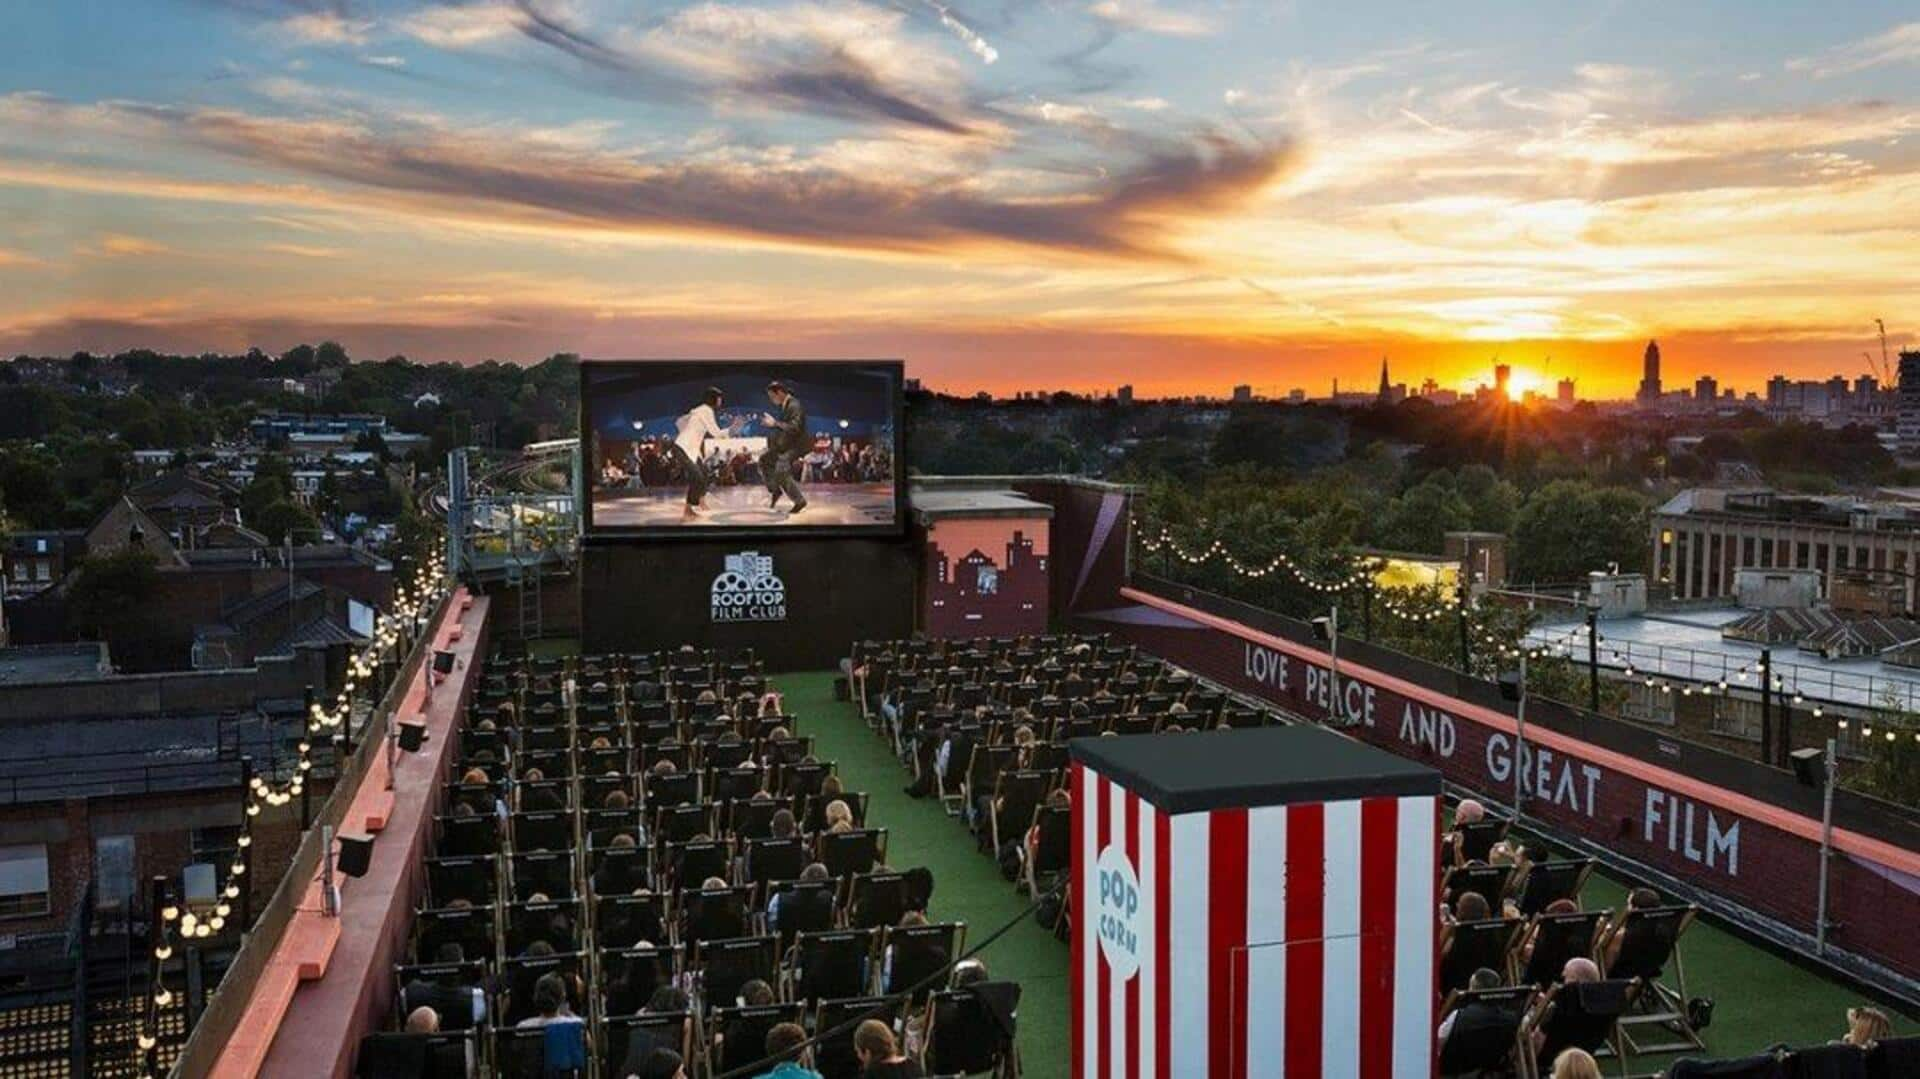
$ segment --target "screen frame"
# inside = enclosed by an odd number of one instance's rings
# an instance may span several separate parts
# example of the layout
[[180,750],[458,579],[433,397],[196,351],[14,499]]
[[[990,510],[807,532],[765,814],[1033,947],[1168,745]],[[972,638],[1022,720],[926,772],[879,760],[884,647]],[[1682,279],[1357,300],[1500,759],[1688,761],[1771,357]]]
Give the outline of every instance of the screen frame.
[[[794,540],[844,538],[901,539],[908,535],[910,500],[907,478],[905,362],[897,358],[864,359],[838,358],[731,357],[727,358],[660,357],[633,359],[582,359],[579,364],[578,426],[583,469],[579,513],[580,543],[587,545],[644,541],[759,540]],[[883,525],[603,525],[594,522],[594,476],[598,432],[592,420],[591,382],[596,372],[643,373],[648,369],[667,366],[727,368],[776,367],[805,369],[886,370],[892,375],[889,414],[894,432],[893,461],[893,521]]]

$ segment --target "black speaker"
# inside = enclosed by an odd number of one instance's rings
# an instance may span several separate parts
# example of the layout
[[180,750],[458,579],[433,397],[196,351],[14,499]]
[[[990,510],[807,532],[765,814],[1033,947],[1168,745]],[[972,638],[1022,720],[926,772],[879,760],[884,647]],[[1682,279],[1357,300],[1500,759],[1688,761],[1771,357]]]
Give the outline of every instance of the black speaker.
[[1501,696],[1505,701],[1518,701],[1522,695],[1522,689],[1520,675],[1516,672],[1505,672],[1499,675],[1498,683]]
[[397,738],[399,748],[406,752],[419,752],[427,738],[426,725],[421,722],[402,721],[398,723]]
[[374,837],[370,835],[341,833],[337,837],[340,845],[335,866],[343,875],[356,878],[363,877],[370,868]]
[[1311,619],[1313,632],[1316,639],[1324,642],[1331,641],[1333,634],[1333,627],[1329,617],[1324,616]]
[[435,650],[433,657],[433,670],[442,675],[450,675],[454,668],[455,656],[452,651],[442,650]]

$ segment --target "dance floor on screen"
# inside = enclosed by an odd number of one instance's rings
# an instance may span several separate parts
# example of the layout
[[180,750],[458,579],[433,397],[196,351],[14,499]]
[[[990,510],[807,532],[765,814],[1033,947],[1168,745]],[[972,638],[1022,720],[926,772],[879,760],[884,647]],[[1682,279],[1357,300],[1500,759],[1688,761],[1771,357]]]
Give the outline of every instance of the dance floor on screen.
[[698,527],[830,526],[835,527],[885,525],[893,524],[895,508],[893,483],[806,485],[807,508],[797,516],[788,513],[790,504],[783,498],[776,508],[768,508],[769,493],[759,485],[737,485],[712,489],[705,500],[705,516],[684,522],[685,489],[659,488],[635,492],[595,492],[592,518],[595,528]]

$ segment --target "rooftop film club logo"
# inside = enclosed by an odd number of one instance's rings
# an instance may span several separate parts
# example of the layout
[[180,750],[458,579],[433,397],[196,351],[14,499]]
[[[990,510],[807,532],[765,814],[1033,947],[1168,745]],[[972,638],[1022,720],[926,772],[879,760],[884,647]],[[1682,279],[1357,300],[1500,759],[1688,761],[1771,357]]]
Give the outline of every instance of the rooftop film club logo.
[[1115,978],[1122,982],[1134,976],[1140,965],[1140,887],[1138,877],[1130,859],[1121,847],[1110,844],[1099,854],[1096,864],[1097,892],[1097,934],[1100,948]]
[[784,621],[786,617],[786,592],[784,582],[773,572],[773,558],[752,551],[725,556],[723,571],[713,579],[710,592],[711,620],[717,622],[762,621]]

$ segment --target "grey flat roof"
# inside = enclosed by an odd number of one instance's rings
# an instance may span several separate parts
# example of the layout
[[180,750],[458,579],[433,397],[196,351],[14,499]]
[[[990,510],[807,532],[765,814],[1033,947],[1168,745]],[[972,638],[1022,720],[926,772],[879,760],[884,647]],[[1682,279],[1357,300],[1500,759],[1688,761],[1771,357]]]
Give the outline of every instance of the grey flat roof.
[[1010,489],[981,489],[927,490],[915,488],[910,497],[913,512],[923,520],[960,517],[989,518],[1003,517],[1052,518],[1053,511],[1050,505],[1026,497]]
[[0,684],[17,684],[76,681],[98,678],[104,650],[99,643],[76,643],[72,644],[50,644],[0,648]]

